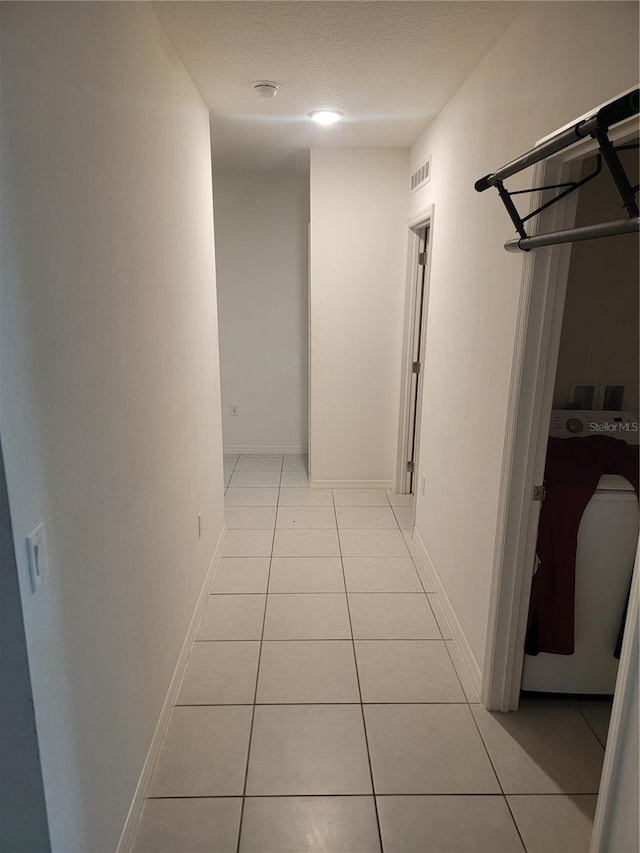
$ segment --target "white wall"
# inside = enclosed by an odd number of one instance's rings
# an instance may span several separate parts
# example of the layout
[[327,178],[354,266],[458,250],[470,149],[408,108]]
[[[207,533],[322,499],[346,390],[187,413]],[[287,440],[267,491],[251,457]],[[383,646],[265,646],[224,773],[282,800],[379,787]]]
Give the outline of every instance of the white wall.
[[408,232],[407,221],[408,152],[404,149],[321,149],[311,151],[310,344],[311,374],[310,411],[310,472],[312,483],[391,485],[394,476],[397,439],[405,277]]
[[[75,3],[1,4],[1,268],[0,419],[52,846],[62,853],[110,851],[116,846],[176,662],[222,527],[222,456],[217,347],[209,114],[147,4]],[[24,539],[41,520],[45,523],[51,574],[35,595],[30,594]],[[204,538],[197,540],[197,511],[204,510]]]
[[[577,243],[572,247],[554,396],[554,408],[564,408],[569,401],[572,382],[588,380],[625,386],[624,409],[638,414],[639,373],[638,328],[639,304],[638,284],[640,272],[638,234],[624,236]],[[599,176],[580,190],[576,220],[577,226],[622,218],[623,214],[619,195],[607,173]],[[632,185],[638,184],[638,151],[626,151],[620,155]],[[593,170],[596,161],[589,158],[584,169],[586,175]]]
[[[224,445],[226,450],[306,451],[308,440],[308,258],[309,173],[263,172],[241,173],[215,173],[214,177],[214,204],[217,240],[216,264],[217,268]],[[238,405],[238,416],[230,416],[231,404]]]
[[[410,199],[412,216],[431,203],[435,205],[432,250],[431,287],[426,344],[420,470],[426,477],[426,496],[418,496],[416,526],[479,669],[483,666],[507,405],[523,257],[505,252],[502,244],[514,231],[496,192],[474,193],[474,181],[531,148],[536,140],[632,85],[637,78],[638,9],[633,3],[531,2],[411,149],[412,170],[432,153],[432,181]],[[508,185],[526,188],[531,173],[516,178]]]

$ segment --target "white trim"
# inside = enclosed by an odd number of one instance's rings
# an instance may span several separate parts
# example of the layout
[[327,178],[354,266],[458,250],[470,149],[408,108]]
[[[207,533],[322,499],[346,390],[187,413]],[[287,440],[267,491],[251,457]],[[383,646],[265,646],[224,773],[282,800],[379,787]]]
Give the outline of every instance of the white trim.
[[[542,480],[561,330],[571,245],[559,245],[535,251],[525,256],[522,277],[507,416],[498,509],[482,693],[483,702],[490,710],[509,711],[518,707],[526,626],[539,508],[532,498],[532,487]],[[594,140],[587,140],[535,165],[533,187],[568,179],[581,159],[598,150]],[[575,194],[538,216],[537,233],[567,228],[574,224],[577,199]],[[620,141],[636,132],[637,122],[632,119],[610,130],[611,140]]]
[[[481,695],[486,708],[502,711],[517,710],[524,638],[540,504],[531,500],[534,483],[542,479],[550,413],[543,405],[550,370],[555,371],[561,330],[562,312],[571,247],[564,245],[529,253],[524,257],[503,455],[485,658],[485,673]],[[545,230],[558,230],[572,225],[575,220],[576,196],[569,198],[565,204],[550,208],[540,221]],[[548,162],[535,165],[534,186],[562,179]],[[519,689],[513,689],[515,672]]]
[[224,447],[224,455],[235,455],[239,454],[248,455],[290,455],[299,454],[303,455],[308,453],[308,447],[304,445],[230,445]]
[[312,446],[312,334],[311,336],[312,329],[311,306],[312,302],[311,285],[311,223],[309,220],[307,230],[307,381],[307,424],[308,433],[307,437],[308,445],[308,467],[309,477],[311,477],[312,469],[312,455],[311,450]]
[[377,489],[392,490],[392,484],[390,480],[321,480],[315,479],[310,481],[310,488],[353,489]]
[[578,123],[594,116],[599,112],[602,107],[606,106],[612,102],[621,98],[628,94],[632,93],[638,86],[636,84],[579,116],[536,142],[535,147],[539,146],[568,129],[574,127]]
[[[620,779],[618,768],[623,754],[628,751],[629,727],[638,726],[637,713],[633,714],[633,706],[637,704],[638,674],[638,650],[640,642],[639,601],[640,571],[640,544],[637,552],[626,620],[626,627],[617,676],[600,785],[600,794],[597,803],[590,848],[590,853],[607,853],[612,850],[611,841],[612,830],[620,807],[624,809],[625,801],[631,799],[630,808],[637,808],[637,781],[635,792]],[[632,760],[635,764],[637,773],[637,752]]]
[[138,781],[125,823],[115,853],[129,853],[131,848],[158,755],[168,726],[173,706],[182,681],[189,653],[199,622],[201,614],[219,564],[226,528],[224,524],[215,548],[192,616],[184,640],[154,732]]
[[405,302],[403,344],[401,367],[397,457],[396,461],[395,490],[398,494],[406,494],[406,465],[408,457],[408,431],[407,426],[409,417],[411,377],[410,372],[411,348],[411,333],[415,311],[416,295],[416,289],[415,280],[420,240],[418,228],[409,230],[405,292]]
[[413,215],[408,221],[408,227],[412,230],[418,229],[423,225],[427,224],[428,220],[433,216],[434,205],[430,204]]
[[461,654],[468,669],[475,688],[479,692],[482,680],[482,672],[446,592],[419,532],[414,528],[413,535],[413,540],[416,544],[419,555],[424,563],[424,567],[420,566],[420,562],[415,564],[419,574],[426,568],[426,581],[430,582],[438,596],[445,615]]
[[[409,445],[408,427],[410,414],[411,392],[411,365],[417,294],[416,277],[418,266],[418,256],[420,245],[420,232],[424,227],[430,230],[428,246],[427,267],[425,271],[425,281],[423,311],[423,353],[425,348],[426,319],[428,304],[433,234],[434,205],[431,204],[408,223],[409,231],[405,293],[405,307],[403,333],[403,342],[399,407],[398,440],[395,480],[395,492],[403,495],[407,490],[407,480],[406,467]],[[421,411],[421,396],[422,382],[419,382],[418,419]],[[414,480],[416,483],[418,473],[416,469]],[[419,420],[415,427],[419,433]]]
[[[422,297],[422,315],[420,319],[420,336],[421,340],[420,357],[421,362],[417,385],[416,415],[414,426],[415,441],[413,454],[414,458],[414,472],[412,480],[414,494],[418,494],[418,483],[422,475],[420,461],[421,426],[422,422],[424,379],[426,367],[428,316],[429,311],[431,266],[433,254],[432,249],[434,236],[434,209],[431,205],[431,211],[423,226],[426,230],[425,235],[425,250],[427,254],[427,263],[424,273],[424,277]],[[416,503],[414,499],[413,508],[412,524],[415,525],[416,511]]]

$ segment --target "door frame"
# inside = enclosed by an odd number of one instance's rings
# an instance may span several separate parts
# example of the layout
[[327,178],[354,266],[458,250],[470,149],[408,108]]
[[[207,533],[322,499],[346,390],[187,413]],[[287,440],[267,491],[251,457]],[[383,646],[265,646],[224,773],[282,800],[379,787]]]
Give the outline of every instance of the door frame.
[[[637,771],[638,691],[640,628],[639,615],[640,543],[636,555],[626,620],[627,629],[624,635],[615,689],[600,785],[600,791],[597,802],[589,853],[606,853],[611,850],[612,836],[628,833],[628,820],[624,812],[632,813],[633,807],[637,806],[636,793],[626,775],[621,761],[626,757],[629,763],[627,773]],[[635,739],[636,749],[628,750]]]
[[[571,244],[565,244],[533,250],[525,256],[522,273],[502,465],[486,646],[481,698],[488,710],[512,711],[518,708],[524,653],[524,644],[536,542],[540,503],[533,500],[533,486],[542,482],[556,373],[571,251]],[[534,166],[532,186],[539,187],[576,178],[582,160],[597,151],[596,141],[588,139]],[[539,233],[566,229],[576,224],[577,192],[543,212],[537,219]],[[638,123],[635,117],[611,129],[608,136],[619,144],[638,134]],[[532,207],[538,205],[542,194],[539,190],[532,200]]]
[[[397,494],[407,494],[406,466],[410,442],[409,435],[409,426],[411,415],[411,378],[413,337],[416,320],[419,266],[418,259],[422,230],[427,229],[429,233],[427,263],[424,273],[424,292],[421,323],[422,351],[424,355],[426,335],[433,237],[434,205],[430,205],[409,221],[405,307],[403,333],[397,455],[394,488]],[[419,460],[419,442],[422,400],[422,392],[424,371],[422,363],[417,388],[417,407],[415,423],[416,442],[414,458]],[[418,475],[417,466],[414,472],[414,493]]]

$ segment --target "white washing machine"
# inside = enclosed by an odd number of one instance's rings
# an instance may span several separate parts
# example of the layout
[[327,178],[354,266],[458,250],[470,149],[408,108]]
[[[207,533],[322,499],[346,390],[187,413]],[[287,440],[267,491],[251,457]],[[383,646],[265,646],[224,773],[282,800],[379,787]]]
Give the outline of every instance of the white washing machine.
[[[618,663],[613,654],[629,589],[638,540],[638,500],[631,484],[621,475],[603,475],[593,496],[585,510],[578,530],[575,580],[575,650],[573,656],[542,653],[535,656],[525,655],[522,683],[522,690],[540,692],[588,694],[614,694]],[[570,411],[553,411],[550,434],[555,437],[601,434],[620,436],[629,443],[638,444],[637,418],[625,412]],[[594,429],[593,424],[622,424],[614,429]]]

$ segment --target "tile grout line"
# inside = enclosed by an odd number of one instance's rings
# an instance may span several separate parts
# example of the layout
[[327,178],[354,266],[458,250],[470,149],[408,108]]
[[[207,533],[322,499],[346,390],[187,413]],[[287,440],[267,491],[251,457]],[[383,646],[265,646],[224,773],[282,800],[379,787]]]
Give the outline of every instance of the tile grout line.
[[353,627],[345,572],[341,544],[334,493],[332,489],[332,499],[334,512],[335,516],[339,551],[345,591],[345,598],[351,636],[351,640],[358,691],[360,702],[360,707],[367,758],[372,789],[372,797],[376,820],[379,844],[381,853],[383,853],[383,845],[381,828],[371,758],[366,724],[364,712],[364,705],[363,701]]
[[[441,635],[440,641],[443,644],[450,662],[455,673],[456,677],[464,698],[464,701],[469,707],[470,703],[468,697],[457,668],[449,649],[448,642],[442,635],[442,631],[436,618],[436,623]],[[430,604],[428,596],[429,594],[425,588],[422,578],[415,566],[415,559],[412,554],[411,558],[417,575],[425,596],[435,619],[435,614]],[[413,504],[415,508],[415,494],[413,497]],[[437,593],[432,593],[437,597]],[[454,638],[452,642],[456,642]],[[469,708],[470,714],[472,710]]]
[[[238,454],[229,478],[229,483],[225,484],[223,492],[223,497],[225,496],[230,486],[231,481],[239,460],[240,455]],[[223,477],[225,476],[224,467],[224,446],[223,449]]]
[[[442,638],[425,638],[417,637],[409,638],[405,637],[371,638],[365,637],[357,639],[363,642],[370,642],[374,643],[383,642],[408,642],[429,643],[434,642],[441,643],[451,642],[442,640]],[[288,643],[293,642],[297,643],[314,642],[341,642],[348,641],[348,638],[307,637],[305,638],[293,637],[295,638],[275,638],[266,642]],[[222,639],[201,639],[193,641],[200,644],[213,643],[236,643],[259,642],[259,640],[235,639],[228,640]],[[281,593],[275,593],[271,595],[312,595],[315,593],[293,593],[289,594]],[[480,704],[477,702],[470,702],[465,698],[464,702],[468,704]],[[336,595],[333,593],[321,593],[318,595]],[[459,703],[443,703],[446,704],[461,704]],[[259,595],[257,594],[245,594],[248,595]],[[390,595],[395,595],[395,593],[390,593]]]
[[591,731],[598,742],[603,749],[606,750],[606,739],[604,745],[594,728],[591,724],[589,720],[585,715],[582,710],[581,706],[577,702],[573,705],[578,712],[582,717],[588,727]]
[[[436,618],[436,623],[449,659],[454,670],[463,695],[465,699],[465,703],[479,736],[501,792],[501,795],[511,817],[514,826],[521,843],[524,851],[528,851],[510,806],[502,783],[483,737],[476,719],[471,708],[471,705],[452,657],[438,620]],[[435,618],[435,614],[429,600],[428,593],[424,590],[425,599]],[[420,573],[418,573],[421,585],[424,587]],[[432,593],[438,600],[439,605],[440,603],[437,593]]]
[[238,835],[236,849],[236,853],[240,853],[240,847],[243,828],[244,815],[247,792],[248,775],[257,703],[257,696],[259,681],[267,611],[270,579],[274,547],[280,491],[280,484],[284,462],[284,454],[282,459],[276,506],[276,514],[274,520],[274,526],[272,534],[271,550],[265,595],[265,599],[257,667],[253,701],[246,762],[244,783],[238,829]]
[[[437,618],[429,600],[429,593],[427,593],[422,582],[422,579],[415,565],[414,558],[410,550],[403,532],[404,531],[400,530],[406,548],[413,565],[414,570],[418,576],[419,581],[422,588],[422,593],[417,593],[423,595],[429,611],[435,622],[439,635],[438,639],[446,645],[446,643],[440,623]],[[466,700],[466,694],[463,688],[463,694]]]
[[[523,848],[526,853],[527,848],[508,801],[503,785],[484,739],[477,721],[473,713],[469,700],[462,684],[461,687],[466,700],[466,704],[468,711],[479,737],[499,787],[501,795],[511,817],[514,826]],[[445,646],[454,669],[456,669],[452,659],[445,641]],[[458,680],[460,681],[459,675]]]
[[[349,701],[320,701],[316,702],[306,701],[285,701],[280,700],[264,702],[239,702],[223,703],[219,702],[181,703],[174,706],[186,708],[217,707],[227,708],[232,707],[252,707],[255,703],[256,707],[276,706],[343,705],[426,705],[449,705],[458,707],[468,703],[464,700],[460,701],[380,701],[367,702]],[[290,641],[266,641],[272,643],[289,642]],[[324,640],[312,640],[311,642],[331,642]],[[338,640],[342,643],[349,642],[349,640]],[[585,792],[588,794],[593,792]]]
[[[524,852],[528,853],[528,849],[526,845],[525,840],[521,832],[512,809],[506,793],[503,793],[503,798],[505,803],[514,825],[517,834],[521,842]],[[499,779],[498,781],[502,788],[502,786]]]
[[[471,703],[469,699],[463,683],[448,646],[448,642],[453,642],[457,644],[455,639],[449,641],[443,640],[444,645],[448,656],[452,666],[454,670],[467,705],[476,704],[478,703]],[[469,709],[472,714],[471,707]]]
[[[334,516],[336,517],[336,527],[345,595],[351,634],[351,640],[360,702],[332,703],[311,703],[307,702],[293,703],[257,703],[261,658],[264,640],[266,624],[266,614],[268,606],[270,579],[275,546],[275,537],[277,530],[277,519],[280,503],[281,487],[280,483],[276,503],[276,509],[272,534],[271,553],[269,560],[261,636],[259,642],[259,651],[254,692],[253,703],[240,703],[243,707],[252,706],[252,711],[243,791],[241,795],[185,796],[160,796],[146,797],[145,800],[175,800],[218,799],[241,800],[240,812],[237,833],[236,853],[239,853],[243,828],[244,812],[245,801],[247,797],[248,774],[256,709],[261,706],[285,705],[314,705],[319,708],[327,704],[350,705],[360,705],[361,710],[367,755],[372,786],[372,794],[376,816],[380,849],[383,850],[380,820],[378,809],[378,799],[376,795],[364,710],[364,705],[360,680],[353,628],[351,617],[345,570],[340,537],[340,529],[337,524],[337,515],[333,489],[331,492]],[[525,853],[528,849],[521,833],[507,797],[532,796],[524,793],[507,795],[497,771],[477,720],[472,710],[472,706],[477,703],[470,700],[466,692],[459,673],[452,656],[450,648],[448,643],[456,640],[446,641],[442,635],[440,639],[426,640],[426,642],[443,642],[446,648],[448,657],[453,667],[464,697],[463,702],[439,703],[426,702],[422,703],[409,702],[405,703],[390,702],[373,704],[411,704],[431,705],[436,704],[467,705],[497,781],[500,793],[488,794],[480,792],[466,794],[466,796],[485,797],[483,796],[502,797],[507,807],[510,816]],[[437,794],[414,793],[404,792],[400,794],[389,793],[379,796],[400,797],[422,797],[426,799],[430,797],[443,796],[442,792]],[[567,705],[576,709],[601,747],[602,743],[577,702],[572,702]],[[345,797],[352,798],[362,798],[368,795],[356,794],[337,794],[316,793],[303,796],[335,798]],[[197,642],[256,642],[256,640],[247,640],[243,641],[233,640],[202,640],[198,641],[194,640],[191,645],[192,650]],[[284,796],[280,794],[256,794],[256,799],[276,799]],[[545,796],[565,797],[572,796],[572,792],[562,791],[545,794]],[[202,703],[191,705],[180,706],[174,703],[174,707],[206,707],[212,703]],[[429,595],[424,588],[421,577],[418,572],[419,579],[429,606],[430,606]],[[576,793],[587,796],[597,796],[597,791],[591,794],[582,791]],[[246,593],[222,593],[221,595],[241,595]],[[279,642],[301,642],[296,638]],[[229,707],[228,703],[219,703],[217,707]],[[461,796],[458,792],[444,795],[445,796]],[[386,592],[378,593],[373,592],[369,595],[384,594],[395,594]],[[284,455],[281,470],[281,477],[284,470]],[[415,567],[415,562],[412,553],[410,556]],[[297,593],[279,593],[283,595],[289,595]],[[235,465],[242,456],[238,455]],[[437,599],[437,593],[430,593]],[[398,638],[398,642],[407,638]],[[337,596],[343,593],[332,593]],[[388,641],[379,639],[376,642]],[[337,639],[333,642],[344,642]],[[441,635],[440,624],[438,630]],[[312,637],[308,640],[314,641]]]
[[[350,594],[356,595],[375,596],[424,596],[425,592],[417,591],[391,590],[351,590]],[[280,592],[269,593],[275,595],[343,595],[343,592],[322,591],[314,590],[307,591],[301,590],[302,591]],[[209,593],[218,597],[231,596],[245,596],[261,594],[264,593],[246,592],[226,592],[222,593]],[[225,558],[228,559],[271,559],[265,555],[261,555],[257,557],[250,555],[245,557],[235,558]],[[276,556],[279,559],[290,559],[294,560],[307,559],[315,559],[317,558],[297,557],[280,557]],[[454,638],[434,638],[444,641],[454,641]],[[329,558],[320,557],[316,559],[335,559]]]
[[[350,626],[352,647],[360,700],[360,705],[363,723],[363,730],[365,738],[370,775],[372,786],[372,794],[376,816],[380,844],[382,849],[382,839],[378,809],[368,739],[364,714],[364,704],[362,696],[355,644],[355,640],[353,632],[346,579],[344,568],[343,557],[340,538],[340,529],[337,522],[337,514],[334,494],[332,489],[332,499],[334,514],[336,521],[336,527],[343,579],[345,589],[344,593],[348,612]],[[466,704],[468,708],[470,704],[460,679],[441,631],[439,624],[438,629],[441,635],[438,641],[444,643],[447,653],[455,672],[458,681],[464,697],[464,701],[459,703],[437,703],[440,704]],[[501,792],[498,796],[502,796],[508,806],[505,793],[486,746],[479,731],[475,718],[469,707],[469,712],[472,716],[474,722],[493,770]],[[275,535],[277,528],[277,514],[280,506],[279,502],[281,485],[278,488],[278,499],[276,507],[276,518],[274,522],[274,535],[272,539],[272,550],[267,588],[267,596],[268,592]],[[247,762],[247,772],[245,775],[245,789],[243,795],[243,801],[238,842],[238,850],[239,852],[240,836],[242,829],[242,822],[244,811],[244,801],[246,797],[246,788],[248,772],[249,755],[248,753]],[[257,705],[257,693],[259,674],[259,665],[256,681],[256,688],[254,696],[253,711],[249,750],[249,754],[253,731],[253,721],[255,717],[255,709]],[[418,594],[423,594],[431,610],[431,606],[421,578],[419,577],[423,592]],[[260,643],[260,659],[264,637],[265,620],[263,618],[263,624],[262,635]],[[519,837],[521,838],[517,825],[509,807],[510,813]],[[265,613],[266,615],[267,598],[265,598]],[[293,704],[307,705],[310,703],[294,703]],[[334,704],[354,704],[352,703],[331,703]],[[397,527],[402,531],[395,518]],[[397,703],[381,703],[384,704],[399,704]],[[340,596],[343,593],[333,593]],[[279,703],[264,703],[267,704],[281,704]],[[399,703],[402,704],[416,704],[414,703]],[[388,502],[388,495],[384,494]],[[321,705],[326,703],[312,703]],[[418,703],[421,704],[434,704],[432,703]],[[353,796],[362,796],[360,795],[350,795]]]
[[[504,798],[505,795],[498,793],[468,792],[461,794],[457,792],[451,792],[427,793],[416,791],[397,793],[392,792],[377,795],[382,798],[391,797],[397,798],[410,797],[428,798],[449,797],[455,798],[462,797]],[[251,795],[251,799],[281,799],[301,797],[310,798],[314,797],[331,798],[346,798],[365,799],[371,795],[365,794],[313,792],[302,794],[257,794]],[[155,795],[145,798],[145,800],[194,800],[227,799],[238,800],[242,799],[242,795],[223,794],[190,795]],[[535,796],[561,798],[580,796],[593,797],[598,795],[593,793],[575,792],[556,792],[543,794],[528,794],[522,793],[506,795],[514,798]],[[350,703],[356,705],[359,703]]]
[[481,741],[486,754],[495,776],[503,799],[510,815],[517,834],[519,838],[525,853],[528,853],[528,850],[510,805],[502,782],[496,768],[475,716],[470,706],[477,703],[466,702],[468,709]]

